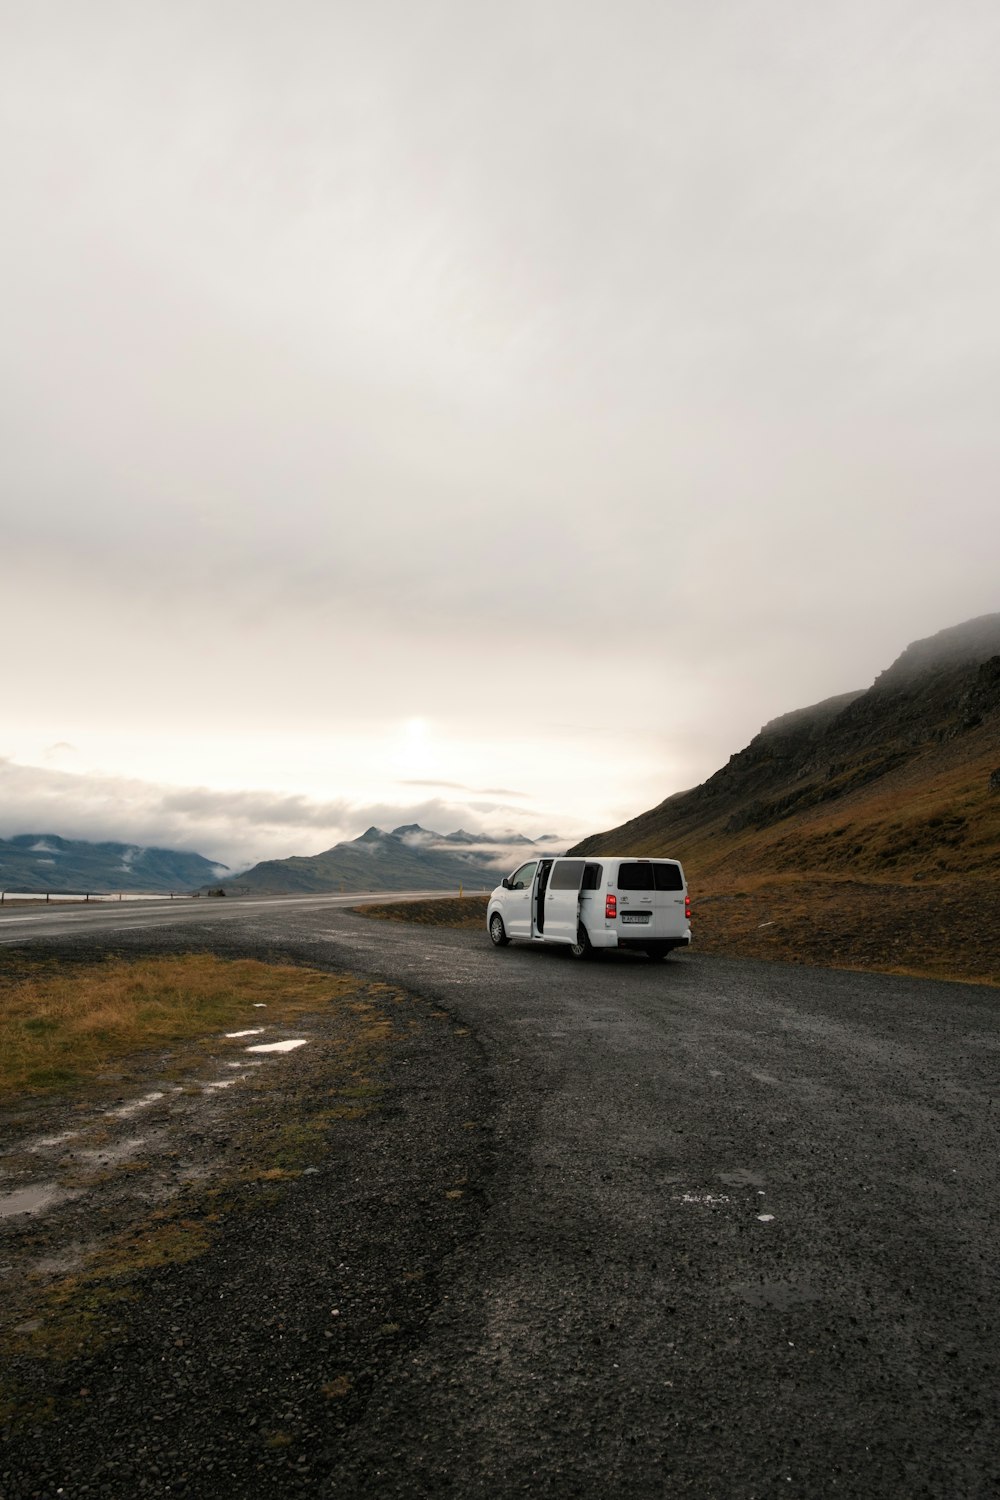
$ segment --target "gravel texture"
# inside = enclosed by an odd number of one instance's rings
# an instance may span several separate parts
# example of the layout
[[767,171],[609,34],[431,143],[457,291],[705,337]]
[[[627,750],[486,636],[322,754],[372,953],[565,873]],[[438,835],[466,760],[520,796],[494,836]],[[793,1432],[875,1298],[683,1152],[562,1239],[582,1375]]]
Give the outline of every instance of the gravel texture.
[[[19,1394],[18,1421],[8,1429],[0,1466],[0,1496],[253,1495],[312,1495],[341,1459],[346,1434],[358,1423],[376,1383],[411,1357],[457,1244],[475,1234],[490,1176],[489,1089],[474,1041],[434,1005],[409,1000],[375,1080],[381,1094],[372,1104],[348,1098],[348,1116],[317,1136],[312,1158],[297,1177],[244,1183],[237,1174],[260,1157],[261,1137],[278,1138],[290,1118],[304,1120],[337,1100],[308,1046],[289,1055],[249,1103],[242,1087],[164,1096],[117,1123],[109,1140],[107,1114],[45,1104],[20,1112],[5,1141],[3,1191],[11,1191],[36,1142],[83,1130],[82,1141],[35,1153],[30,1179],[63,1177],[68,1197],[43,1215],[0,1220],[0,1258],[7,1273],[7,1307],[74,1274],[130,1221],[169,1211],[187,1237],[208,1230],[209,1248],[193,1260],[126,1277],[131,1300],[111,1303],[98,1322],[104,1346],[66,1359],[40,1359],[30,1350],[5,1360],[5,1382]],[[217,940],[210,947],[223,955],[323,963],[315,952]],[[190,951],[201,944],[171,934],[114,945],[120,951]],[[331,1022],[318,1014],[272,1033],[319,1039]],[[158,1081],[153,1057],[145,1060],[147,1078],[109,1105],[139,1104]],[[72,941],[66,949],[78,956],[96,950]],[[33,1286],[24,1284],[25,1260],[34,1266]],[[209,1068],[201,1082],[218,1077],[221,1063]],[[82,1155],[92,1172],[81,1180]]]
[[[485,933],[434,931],[334,911],[286,907],[269,918],[235,910],[213,925],[118,937],[145,949],[197,946],[344,968],[419,996],[421,1026],[390,1051],[380,1107],[330,1135],[311,1172],[255,1207],[237,1203],[203,1257],[147,1275],[114,1341],[59,1373],[60,1416],[15,1435],[0,1462],[3,1500],[31,1495],[522,1496],[992,1496],[1000,1493],[998,1310],[998,998],[992,990],[683,954],[656,966],[621,954],[592,965],[522,946],[494,952]],[[275,1109],[305,1108],[321,1081],[306,1073]]]

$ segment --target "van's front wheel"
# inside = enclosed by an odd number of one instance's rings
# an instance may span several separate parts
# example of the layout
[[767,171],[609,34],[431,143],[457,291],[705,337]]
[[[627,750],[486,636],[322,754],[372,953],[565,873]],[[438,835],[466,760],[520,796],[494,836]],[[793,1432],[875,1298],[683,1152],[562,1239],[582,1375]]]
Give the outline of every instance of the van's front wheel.
[[508,945],[510,940],[506,933],[502,917],[499,912],[495,912],[490,920],[489,931],[494,946],[499,947]]
[[572,943],[569,951],[574,958],[587,959],[593,955],[593,950],[585,926],[579,924],[576,942]]

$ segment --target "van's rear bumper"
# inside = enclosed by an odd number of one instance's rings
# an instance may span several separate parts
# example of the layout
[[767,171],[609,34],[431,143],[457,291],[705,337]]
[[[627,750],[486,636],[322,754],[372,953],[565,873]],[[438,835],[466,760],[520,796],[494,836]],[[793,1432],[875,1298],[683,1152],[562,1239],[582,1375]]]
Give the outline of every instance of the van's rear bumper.
[[643,941],[631,937],[626,939],[619,939],[616,946],[622,950],[645,951],[651,947],[663,950],[671,950],[690,946],[690,937],[670,938],[651,938]]
[[638,928],[624,937],[615,927],[608,926],[588,931],[592,948],[612,948],[633,949],[643,951],[653,943],[659,946],[668,943],[674,948],[689,947],[692,939],[690,930],[683,934],[669,937],[655,935],[651,932],[643,936]]

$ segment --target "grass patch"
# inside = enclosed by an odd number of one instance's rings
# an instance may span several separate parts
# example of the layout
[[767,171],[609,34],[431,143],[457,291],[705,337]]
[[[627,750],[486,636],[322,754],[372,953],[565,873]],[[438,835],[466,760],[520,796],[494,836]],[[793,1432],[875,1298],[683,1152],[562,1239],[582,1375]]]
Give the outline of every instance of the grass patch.
[[421,925],[457,928],[482,928],[485,932],[485,920],[489,897],[488,893],[461,897],[433,898],[416,901],[406,901],[363,905],[352,909],[357,913],[378,920],[402,921]]
[[63,968],[46,965],[34,972],[22,964],[0,982],[0,1092],[8,1101],[24,1095],[64,1094],[94,1082],[107,1065],[149,1048],[184,1043],[239,1026],[287,1021],[302,1013],[314,1011],[357,988],[354,979],[288,965],[272,965],[253,960],[225,960],[205,953],[127,961],[120,959]]
[[207,1251],[217,1234],[222,1214],[206,1207],[217,1196],[209,1192],[198,1206],[181,1203],[153,1213],[142,1223],[114,1237],[105,1247],[91,1256],[84,1270],[60,1279],[45,1290],[35,1307],[41,1315],[37,1327],[5,1337],[0,1345],[7,1356],[28,1354],[36,1359],[62,1361],[97,1348],[119,1330],[118,1321],[128,1303],[138,1300],[137,1279],[142,1273],[192,1261]]
[[353,1381],[349,1375],[343,1374],[325,1383],[322,1387],[323,1395],[329,1400],[342,1399],[348,1395],[352,1389]]
[[693,894],[693,926],[698,950],[738,956],[1000,986],[1000,879],[966,878],[953,882],[912,884],[842,878],[805,878],[787,875],[743,878],[735,889],[720,883]]
[[[311,1046],[298,1055],[294,1072],[281,1068],[262,1072],[247,1082],[239,1109],[229,1116],[227,1134],[204,1162],[207,1179],[186,1184],[176,1196],[105,1234],[74,1272],[56,1277],[28,1269],[18,1285],[16,1306],[5,1308],[6,1331],[0,1334],[0,1418],[18,1425],[46,1418],[44,1403],[66,1362],[123,1337],[151,1274],[210,1255],[225,1234],[248,1232],[239,1222],[267,1211],[328,1157],[331,1137],[372,1112],[385,1093],[384,1070],[389,1048],[408,1033],[410,997],[389,985],[370,987],[347,975],[330,975],[311,969],[209,960],[216,970],[207,1005],[195,1008],[201,1028],[246,1020],[247,1008],[266,994],[268,1022],[310,1011]],[[154,1011],[161,1026],[160,1001],[149,1003],[151,973],[175,986],[204,971],[202,958],[136,962],[142,982],[143,1009]],[[50,981],[112,975],[118,992],[119,962],[78,968],[71,976],[46,970],[35,976],[34,1001],[50,999]],[[128,1172],[144,1172],[157,1165],[144,1157],[97,1173],[85,1186],[98,1191]],[[28,977],[22,969],[16,986],[7,986],[8,1000],[16,987],[23,1006]],[[59,1035],[59,1028],[28,1028],[28,1037]],[[225,1013],[237,976],[239,983],[235,1014]],[[167,1159],[189,1150],[182,1132]],[[188,999],[182,1036],[192,1041]],[[87,1137],[91,1144],[107,1131],[98,1130]]]

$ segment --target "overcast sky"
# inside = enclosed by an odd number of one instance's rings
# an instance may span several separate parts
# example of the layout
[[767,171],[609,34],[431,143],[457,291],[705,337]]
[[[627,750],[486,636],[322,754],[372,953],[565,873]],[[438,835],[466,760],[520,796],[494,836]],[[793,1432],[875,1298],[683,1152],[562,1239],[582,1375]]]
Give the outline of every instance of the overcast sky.
[[711,773],[774,715],[870,682],[913,639],[1000,606],[1000,11],[992,0],[843,0],[832,6],[789,0],[507,0],[354,0],[0,0],[0,296],[2,688],[0,700],[0,830],[169,843],[233,863],[318,850],[375,822],[578,835],[621,821]]

